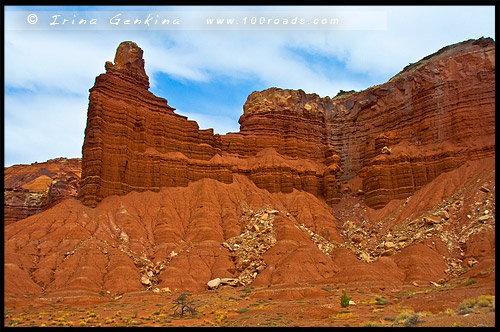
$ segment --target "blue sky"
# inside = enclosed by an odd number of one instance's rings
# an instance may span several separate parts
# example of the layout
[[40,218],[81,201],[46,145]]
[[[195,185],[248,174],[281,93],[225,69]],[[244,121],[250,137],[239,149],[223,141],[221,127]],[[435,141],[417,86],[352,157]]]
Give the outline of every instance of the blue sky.
[[[342,89],[359,91],[388,80],[409,63],[415,62],[447,45],[482,36],[494,38],[494,6],[412,6],[340,7],[331,6],[293,7],[224,7],[56,7],[40,6],[36,7],[5,7],[5,64],[4,165],[25,164],[60,157],[80,157],[86,122],[89,89],[93,86],[95,77],[104,72],[104,62],[113,59],[120,41],[133,40],[143,49],[152,93],[167,99],[176,112],[197,121],[201,129],[213,128],[217,134],[239,131],[238,119],[249,93],[273,87],[302,89],[306,92],[333,97]],[[266,26],[246,25],[217,27],[182,25],[190,19],[205,19],[223,12],[240,18],[281,17],[285,14],[310,19],[320,15],[343,18],[340,25],[332,28],[320,26],[314,29],[298,26],[270,25]],[[109,15],[120,13],[145,20],[146,14],[174,15],[178,11],[182,21],[178,27],[115,26],[109,25]],[[83,25],[49,25],[54,16],[84,18],[99,17],[97,26]],[[37,15],[37,24],[27,24],[29,14]],[[342,25],[344,18],[353,20],[354,26]]]

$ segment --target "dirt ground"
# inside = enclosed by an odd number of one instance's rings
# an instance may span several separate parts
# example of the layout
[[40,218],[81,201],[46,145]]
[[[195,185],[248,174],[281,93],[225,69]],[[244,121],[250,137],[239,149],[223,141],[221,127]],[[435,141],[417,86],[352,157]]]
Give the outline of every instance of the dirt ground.
[[[132,293],[116,298],[104,295],[98,296],[56,297],[13,299],[5,299],[4,326],[89,327],[137,326],[142,327],[209,327],[214,326],[237,327],[436,327],[496,327],[495,302],[495,288],[491,278],[495,276],[493,270],[490,275],[475,279],[463,278],[438,287],[423,285],[408,285],[400,289],[373,288],[369,289],[343,289],[334,284],[314,283],[281,285],[257,287],[225,287],[193,293],[184,293],[175,289],[170,293],[158,294],[147,292]],[[180,301],[186,309],[193,308],[194,312],[186,310],[183,315],[175,307],[175,301],[182,297]],[[344,290],[351,303],[348,307],[341,307],[340,300]]]
[[[497,327],[495,309],[495,190],[494,165],[480,161],[448,173],[413,195],[410,200],[393,202],[383,209],[371,211],[354,198],[344,199],[335,211],[345,237],[342,241],[355,253],[361,255],[381,256],[390,231],[392,243],[414,242],[420,245],[413,254],[410,268],[405,268],[407,282],[391,277],[395,270],[389,270],[382,265],[364,265],[365,269],[359,269],[360,262],[353,256],[349,259],[336,258],[337,265],[346,267],[337,281],[293,282],[293,273],[299,274],[304,261],[288,260],[284,282],[267,285],[266,281],[250,286],[224,286],[217,289],[185,293],[185,290],[158,286],[159,293],[151,290],[112,293],[104,288],[100,293],[64,288],[64,284],[43,296],[32,296],[21,284],[19,270],[6,275],[5,283],[10,282],[11,290],[22,290],[4,296],[4,326],[87,327],[161,326],[166,327],[210,327],[215,326],[238,327],[491,327]],[[448,210],[450,219],[441,222],[439,231],[433,226],[411,223],[423,213],[441,213]],[[423,244],[441,241],[444,254],[448,253],[447,265],[439,264],[441,260],[423,259],[437,256]],[[445,267],[446,279],[429,279],[427,274],[435,270],[442,274]],[[25,246],[13,241],[10,253],[14,258]],[[351,241],[359,231],[374,230],[360,241]],[[284,228],[281,234],[290,235],[292,230],[301,235],[300,226]],[[349,307],[342,307],[340,300],[344,290],[350,301]],[[185,306],[184,315],[175,309],[175,301]],[[444,201],[438,194],[446,189],[450,193]],[[384,282],[396,286],[367,286]],[[82,252],[80,257],[90,260],[94,259]],[[32,229],[39,232],[38,224],[32,224]],[[79,262],[71,267],[79,268],[83,263]],[[364,220],[380,220],[374,224]],[[319,247],[325,243],[312,241]],[[434,233],[426,234],[431,227]],[[311,207],[305,206],[306,211],[311,211]],[[14,225],[8,229],[14,233]]]

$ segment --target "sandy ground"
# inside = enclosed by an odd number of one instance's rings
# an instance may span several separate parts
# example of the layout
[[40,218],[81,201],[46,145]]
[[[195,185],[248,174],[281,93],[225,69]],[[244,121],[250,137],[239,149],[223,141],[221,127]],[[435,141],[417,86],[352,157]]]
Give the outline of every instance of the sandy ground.
[[174,303],[183,293],[175,290],[171,293],[157,294],[145,292],[124,295],[120,298],[113,298],[105,295],[97,297],[60,298],[56,297],[44,298],[5,299],[4,326],[109,326],[128,326],[205,327],[216,326],[239,327],[249,326],[254,327],[408,327],[457,327],[494,327],[496,318],[494,295],[496,290],[489,276],[472,284],[465,279],[456,280],[439,288],[409,285],[397,290],[381,288],[363,289],[344,289],[352,302],[346,309],[341,307],[340,298],[344,290],[333,284],[310,283],[255,287],[230,287],[185,294],[184,305],[195,310],[194,314],[187,312],[182,316],[175,310]]

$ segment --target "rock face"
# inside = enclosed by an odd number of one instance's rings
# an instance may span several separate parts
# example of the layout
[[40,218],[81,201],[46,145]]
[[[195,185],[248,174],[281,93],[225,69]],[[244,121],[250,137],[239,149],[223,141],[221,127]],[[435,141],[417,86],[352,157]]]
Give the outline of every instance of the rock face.
[[77,196],[80,184],[81,168],[81,159],[77,158],[73,159],[59,158],[40,163],[34,163],[30,165],[15,165],[4,169],[4,225],[9,224],[45,210],[55,205],[64,199]]
[[[364,91],[349,97],[341,97],[334,101],[337,110],[332,114],[334,118],[346,111],[346,116],[341,122],[329,121],[333,142],[343,161],[344,179],[348,180],[356,174],[362,178],[362,188],[366,195],[366,202],[370,207],[381,208],[393,198],[404,198],[431,181],[440,174],[455,168],[467,161],[494,155],[495,151],[495,88],[495,45],[491,39],[480,39],[449,46],[406,68],[387,83]],[[384,153],[384,147],[390,148],[391,153]],[[342,128],[347,123],[351,130]]]
[[247,176],[260,188],[273,192],[290,192],[294,189],[303,190],[324,199],[330,206],[339,202],[341,183],[351,183],[352,189],[362,190],[367,206],[380,209],[393,199],[405,198],[442,173],[458,167],[466,161],[494,155],[495,110],[495,46],[492,40],[483,38],[446,47],[410,66],[384,84],[359,92],[342,93],[332,98],[297,91],[274,88],[250,94],[243,108],[244,112],[240,119],[240,132],[214,136],[212,129],[200,130],[195,122],[176,114],[165,99],[159,98],[148,91],[149,83],[144,68],[143,51],[133,42],[124,42],[118,47],[114,64],[106,62],[106,73],[99,76],[90,92],[87,128],[83,150],[81,199],[87,206],[94,206],[106,196],[124,194],[131,191],[158,190],[162,187],[186,186],[189,182],[204,178],[211,178],[226,183],[232,183],[235,173]]
[[[394,289],[416,285],[440,285],[460,276],[494,275],[495,245],[494,41],[480,38],[447,47],[407,68],[386,83],[360,92],[345,92],[333,98],[274,88],[251,94],[245,104],[239,132],[215,136],[212,130],[199,130],[197,123],[175,113],[166,100],[152,95],[144,68],[143,51],[132,41],[120,44],[114,62],[106,62],[106,73],[98,76],[90,94],[78,199],[69,198],[41,212],[5,226],[4,244],[5,297],[77,297],[105,295],[116,296],[139,291],[174,292],[211,288],[313,282],[328,282],[355,287],[388,287]],[[41,164],[28,172],[6,168],[5,187],[50,191],[56,172]],[[5,207],[25,206],[6,196]],[[58,197],[75,196],[70,185],[67,193]]]
[[[170,289],[174,292],[205,289],[210,281],[219,278],[221,286],[284,284],[318,281],[333,282],[351,287],[396,287],[414,282],[427,284],[468,272],[491,270],[495,263],[495,231],[494,158],[468,163],[457,169],[446,173],[417,191],[415,200],[392,208],[389,212],[390,217],[409,217],[409,221],[398,222],[395,226],[386,216],[379,225],[372,221],[365,223],[353,216],[336,217],[326,203],[308,192],[295,190],[290,193],[273,193],[257,187],[247,176],[236,175],[230,185],[213,179],[201,179],[185,186],[160,188],[159,192],[146,191],[107,197],[95,208],[86,207],[77,199],[67,199],[52,208],[5,227],[5,296],[87,296],[102,293],[114,296],[143,290]],[[445,210],[450,210],[450,219],[438,225],[427,225],[420,216]],[[438,187],[446,198],[437,205],[429,200]],[[492,218],[485,222],[478,221],[486,209],[492,213]],[[390,232],[393,253],[385,252]],[[481,262],[481,270],[477,270],[467,262]],[[343,213],[352,212],[353,208],[343,204]],[[489,193],[480,192],[479,187],[489,188]],[[353,234],[360,235],[360,241],[354,241]],[[415,215],[407,215],[407,208]],[[478,174],[483,181],[477,183]]]
[[[114,65],[106,62],[106,73],[97,77],[94,87],[90,90],[88,118],[83,149],[81,199],[87,206],[94,206],[105,197],[116,194],[120,195],[131,191],[158,190],[162,187],[186,186],[190,182],[205,178],[211,178],[226,183],[232,183],[234,174],[245,174],[259,186],[273,192],[290,192],[295,188],[313,193],[317,196],[333,196],[335,180],[341,172],[338,155],[325,142],[326,127],[322,117],[310,104],[300,104],[304,99],[304,92],[272,89],[263,94],[255,93],[250,96],[244,107],[245,113],[240,120],[242,129],[240,133],[222,136],[213,134],[213,130],[199,130],[197,123],[174,113],[174,109],[168,105],[166,100],[155,96],[147,90],[149,85],[143,68],[142,51],[134,42],[124,42],[118,47]],[[282,99],[283,106],[260,109],[260,103],[274,102],[277,97]]]
[[144,70],[144,62],[141,49],[134,42],[124,42],[118,47],[114,65],[106,61],[106,73],[97,77],[94,87],[90,91],[88,117],[82,154],[82,179],[80,196],[85,205],[94,206],[103,198],[115,194],[122,194],[135,190],[150,190],[157,191],[164,186],[184,186],[191,181],[206,177],[211,177],[224,182],[230,182],[228,171],[224,172],[220,166],[210,161],[216,152],[215,138],[212,130],[199,130],[197,123],[174,113],[174,108],[167,105],[167,100],[155,96],[148,91],[149,82]]
[[442,173],[458,167],[466,161],[494,155],[495,138],[495,45],[491,39],[478,39],[446,47],[408,67],[386,83],[358,93],[343,93],[332,99],[290,90],[273,89],[251,93],[244,107],[244,113],[240,119],[241,129],[239,134],[227,134],[223,139],[231,153],[255,152],[264,147],[274,147],[279,153],[324,162],[328,153],[332,153],[332,162],[344,172],[337,172],[335,177],[324,176],[325,184],[318,192],[330,203],[337,202],[335,192],[339,186],[332,185],[338,180],[347,182],[359,178],[361,183],[360,189],[365,193],[366,204],[379,209],[393,199],[405,198]]

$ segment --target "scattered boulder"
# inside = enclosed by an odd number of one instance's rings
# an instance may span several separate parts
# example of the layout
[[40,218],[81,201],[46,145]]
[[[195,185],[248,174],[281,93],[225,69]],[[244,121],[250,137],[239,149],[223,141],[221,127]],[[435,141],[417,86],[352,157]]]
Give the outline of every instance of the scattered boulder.
[[233,280],[227,283],[232,285],[237,284],[246,285],[252,282],[256,277],[258,273],[264,269],[266,265],[263,259],[263,255],[277,242],[273,229],[274,216],[278,211],[265,208],[258,211],[249,210],[246,216],[247,220],[244,232],[237,236],[227,240],[222,245],[229,250],[236,259],[236,264],[238,271],[238,275],[237,282]]
[[151,283],[150,279],[146,276],[142,276],[141,278],[141,282],[142,284],[147,286],[151,285]]
[[220,278],[216,278],[214,279],[213,279],[208,282],[207,283],[208,288],[210,289],[214,289],[218,288],[221,283],[221,279]]
[[425,216],[423,219],[425,223],[426,224],[431,225],[436,224],[440,224],[442,221],[441,217],[434,216],[432,215],[427,215],[429,216]]
[[240,285],[240,283],[238,279],[236,278],[222,278],[221,280],[221,284],[235,287]]
[[384,244],[384,248],[387,249],[391,249],[395,248],[395,244],[394,243],[389,241],[390,242],[385,242]]
[[487,221],[488,219],[489,221],[490,216],[488,215],[482,215],[484,216],[480,216],[478,219],[478,221],[483,222]]
[[438,213],[439,217],[440,217],[447,220],[448,218],[449,220],[450,216],[448,212],[444,210],[442,210]]

